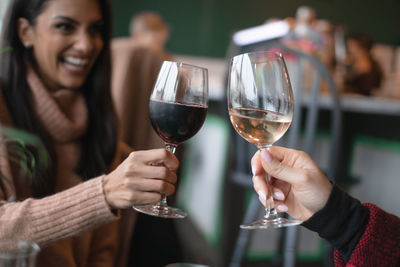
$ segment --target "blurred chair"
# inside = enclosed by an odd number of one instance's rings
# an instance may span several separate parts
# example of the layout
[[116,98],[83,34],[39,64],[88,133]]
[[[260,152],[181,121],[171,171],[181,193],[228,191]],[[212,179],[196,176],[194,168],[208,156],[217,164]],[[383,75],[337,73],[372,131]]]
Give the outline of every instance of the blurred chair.
[[131,45],[123,39],[119,40],[113,40],[112,51],[112,96],[119,120],[122,137],[123,141],[135,150],[139,150],[163,147],[163,142],[155,133],[150,123],[148,107],[149,98],[162,63],[162,58],[157,54],[146,48]]
[[[152,89],[162,63],[162,59],[147,48],[133,46],[123,38],[113,40],[112,47],[112,97],[119,121],[120,133],[123,141],[135,150],[149,149],[164,146],[161,140],[153,131],[148,114],[148,103]],[[120,229],[121,237],[128,246],[122,247],[119,252],[122,258],[128,259],[132,253],[130,249],[131,240],[126,240],[133,235],[129,232],[134,232],[135,225],[139,216],[134,213],[129,220]],[[128,210],[123,212],[131,213]]]
[[[277,41],[269,41],[247,47],[237,48],[236,53],[241,53],[258,50],[274,50],[279,51],[283,54],[285,58],[290,58],[290,63],[288,60],[288,69],[291,79],[294,94],[295,106],[294,114],[292,124],[285,138],[287,142],[285,146],[293,148],[304,150],[312,156],[314,149],[314,141],[318,123],[319,112],[321,108],[319,104],[320,94],[322,86],[321,82],[325,82],[329,90],[331,98],[331,111],[330,132],[331,136],[329,164],[326,174],[331,179],[336,176],[337,172],[338,156],[340,144],[341,126],[341,110],[337,90],[330,73],[325,67],[317,58],[303,52],[288,47]],[[246,188],[252,188],[250,168],[250,159],[256,150],[255,146],[243,140],[232,128],[232,157],[231,159],[233,168],[230,171],[229,175],[233,182]],[[297,227],[289,227],[284,229],[278,249],[282,257],[282,266],[294,266],[296,261],[296,253]],[[239,232],[230,265],[230,267],[240,267],[246,252],[252,231],[241,229]],[[259,202],[257,194],[253,193],[247,210],[243,219],[243,224],[256,220],[261,206]],[[333,259],[329,258],[325,261],[333,263]],[[300,136],[304,129],[304,137]],[[305,73],[305,64],[307,67],[307,73]],[[311,72],[313,77],[308,77]],[[234,56],[232,50],[230,56]],[[304,82],[306,78],[309,82]],[[312,72],[308,71],[312,68]]]
[[[149,101],[152,90],[162,64],[163,59],[161,55],[145,47],[136,45],[127,38],[114,39],[112,45],[112,96],[114,104],[118,117],[121,136],[123,141],[135,150],[144,150],[156,148],[163,148],[164,144],[162,140],[154,131],[149,118]],[[180,246],[173,221],[145,215],[139,213],[136,219],[128,224],[123,226],[120,231],[123,234],[133,230],[133,235],[122,235],[123,238],[132,236],[132,240],[125,241],[130,242],[130,246],[124,247],[120,253],[128,257],[128,266],[163,266],[168,262],[180,260]],[[158,257],[151,257],[150,253],[156,253]]]

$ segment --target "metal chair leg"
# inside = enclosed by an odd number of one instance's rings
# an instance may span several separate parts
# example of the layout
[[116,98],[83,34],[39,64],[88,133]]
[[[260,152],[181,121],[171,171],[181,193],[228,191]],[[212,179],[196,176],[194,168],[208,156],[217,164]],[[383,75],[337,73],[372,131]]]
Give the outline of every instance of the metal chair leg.
[[288,227],[286,230],[286,234],[284,243],[283,260],[283,267],[294,267],[296,264],[296,250],[297,240],[298,230],[298,226],[291,226],[293,227]]
[[[242,263],[244,255],[248,246],[249,241],[252,231],[244,229],[240,229],[234,250],[232,258],[232,260],[229,266],[232,267],[240,267]],[[258,198],[256,194],[253,194],[248,208],[245,215],[243,222],[246,223],[253,221],[257,218],[258,213],[260,206],[260,204]]]

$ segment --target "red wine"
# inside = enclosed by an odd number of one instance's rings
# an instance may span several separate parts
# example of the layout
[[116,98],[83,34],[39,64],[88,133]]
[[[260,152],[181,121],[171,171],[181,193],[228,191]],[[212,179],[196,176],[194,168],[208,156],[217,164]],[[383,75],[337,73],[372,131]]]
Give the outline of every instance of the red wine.
[[276,141],[281,138],[289,127],[292,121],[291,117],[279,113],[254,109],[238,108],[229,110],[229,113],[232,124],[237,132],[248,141],[260,147],[273,144]]
[[187,105],[183,104],[166,102],[150,100],[149,109],[151,123],[154,129],[157,133],[166,143],[178,145],[193,136],[199,131],[203,124],[207,113],[207,107],[198,105]]

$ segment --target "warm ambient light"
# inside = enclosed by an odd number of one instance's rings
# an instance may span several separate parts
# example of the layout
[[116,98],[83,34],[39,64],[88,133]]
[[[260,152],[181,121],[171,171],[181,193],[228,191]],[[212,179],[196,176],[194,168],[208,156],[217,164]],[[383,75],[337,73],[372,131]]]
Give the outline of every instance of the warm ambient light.
[[277,21],[254,27],[238,31],[233,36],[233,41],[236,45],[241,46],[247,45],[259,42],[273,39],[285,36],[289,31],[289,24],[284,21]]

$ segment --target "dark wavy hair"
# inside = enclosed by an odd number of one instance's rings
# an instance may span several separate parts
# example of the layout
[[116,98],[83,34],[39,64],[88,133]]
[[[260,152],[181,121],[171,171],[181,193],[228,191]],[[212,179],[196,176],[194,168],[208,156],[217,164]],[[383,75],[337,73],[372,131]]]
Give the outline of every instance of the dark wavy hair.
[[[18,35],[17,23],[19,18],[26,18],[31,25],[35,25],[37,17],[45,10],[48,3],[55,0],[12,0],[3,24],[3,30],[0,44],[4,47],[10,46],[13,50],[0,54],[0,87],[13,121],[13,126],[37,135],[41,139],[49,154],[52,161],[46,170],[36,169],[32,181],[32,191],[34,197],[42,197],[54,193],[57,157],[50,137],[33,110],[32,96],[26,80],[27,64],[36,65],[31,49],[25,49]],[[83,93],[89,112],[88,129],[82,140],[81,154],[78,166],[75,171],[85,180],[108,172],[116,151],[117,141],[117,121],[112,102],[110,88],[111,71],[110,66],[110,44],[112,24],[111,9],[109,0],[98,0],[104,24],[102,35],[104,46],[81,89]],[[34,147],[29,147],[33,155],[38,154]]]

